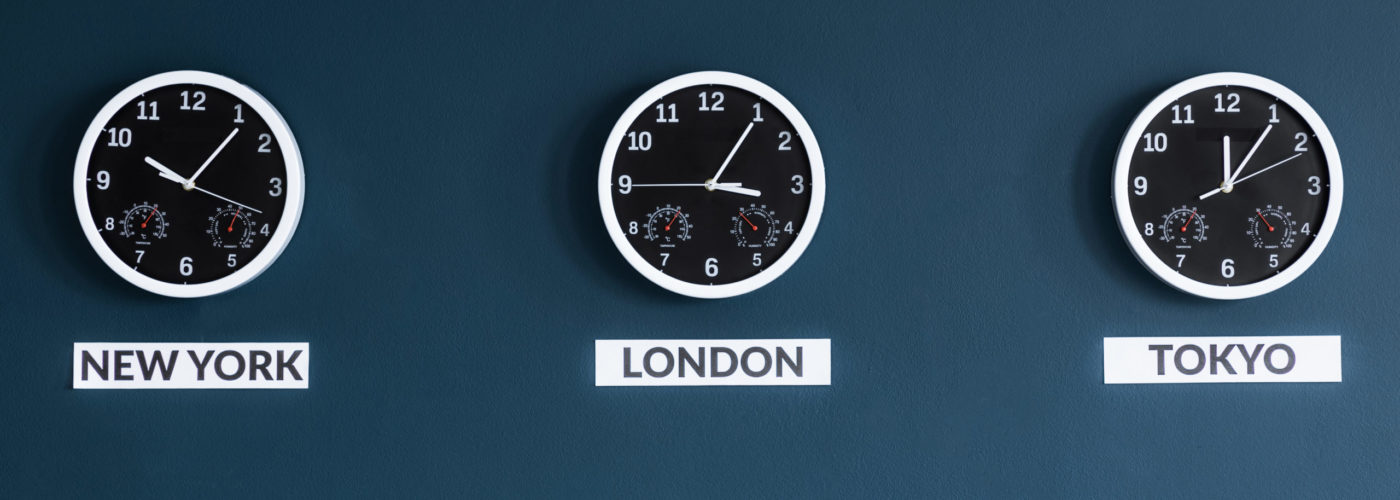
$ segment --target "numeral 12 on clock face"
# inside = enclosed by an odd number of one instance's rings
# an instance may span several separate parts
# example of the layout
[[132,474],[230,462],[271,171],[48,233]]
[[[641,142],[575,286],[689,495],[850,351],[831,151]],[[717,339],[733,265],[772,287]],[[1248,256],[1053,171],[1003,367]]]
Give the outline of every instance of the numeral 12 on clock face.
[[672,78],[646,92],[626,110],[613,129],[601,159],[598,182],[599,200],[605,225],[617,249],[638,272],[659,286],[680,294],[704,298],[729,297],[752,291],[774,280],[796,261],[813,237],[824,203],[825,185],[824,168],[815,136],[797,109],[775,90],[751,78],[724,72],[698,72]]

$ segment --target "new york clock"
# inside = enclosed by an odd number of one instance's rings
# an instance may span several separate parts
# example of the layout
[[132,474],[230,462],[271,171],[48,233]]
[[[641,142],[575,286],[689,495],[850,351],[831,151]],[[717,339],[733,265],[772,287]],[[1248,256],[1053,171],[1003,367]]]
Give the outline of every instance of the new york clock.
[[661,287],[680,294],[702,298],[722,298],[747,293],[773,281],[795,263],[813,238],[824,205],[825,181],[822,157],[812,130],[794,105],[772,88],[752,78],[728,72],[696,72],[669,79],[648,90],[625,111],[609,135],[599,167],[598,195],[605,226],[617,249],[640,274]]
[[220,75],[194,71],[176,71],[150,76],[122,90],[99,111],[83,138],[75,163],[73,189],[79,222],[90,245],[109,268],[130,283],[151,292],[172,297],[200,297],[225,292],[251,281],[274,263],[293,235],[303,206],[304,178],[301,157],[289,127],[274,107],[253,89]]
[[1112,189],[1115,209],[1122,234],[1139,261],[1161,280],[1182,291],[1213,299],[1244,299],[1274,291],[1299,277],[1322,253],[1337,226],[1343,195],[1342,170],[1335,142],[1319,115],[1298,95],[1274,81],[1243,73],[1215,73],[1192,78],[1173,86],[1150,102],[1131,125],[1118,151]]

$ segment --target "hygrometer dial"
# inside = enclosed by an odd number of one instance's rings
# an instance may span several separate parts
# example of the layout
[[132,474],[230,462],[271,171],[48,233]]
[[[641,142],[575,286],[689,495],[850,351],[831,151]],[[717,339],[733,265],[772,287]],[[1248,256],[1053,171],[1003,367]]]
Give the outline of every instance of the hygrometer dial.
[[1335,144],[1323,121],[1307,103],[1283,86],[1261,77],[1237,73],[1219,73],[1193,78],[1171,88],[1150,103],[1129,129],[1120,150],[1114,178],[1114,200],[1121,231],[1141,262],[1162,280],[1182,290],[1205,297],[1225,299],[1248,298],[1272,291],[1298,277],[1321,253],[1336,226],[1342,197],[1342,172]]
[[705,298],[727,297],[749,292],[775,279],[795,262],[812,238],[822,210],[825,188],[824,170],[815,137],[794,106],[770,87],[744,76],[720,72],[700,72],[675,77],[646,92],[623,115],[611,133],[602,158],[598,182],[599,198],[605,225],[619,251],[646,278],[676,293]]
[[[159,74],[138,82],[119,93],[96,116],[85,135],[74,168],[74,193],[79,221],[90,244],[113,271],[135,285],[152,292],[175,297],[199,297],[227,291],[253,279],[273,262],[287,244],[299,218],[304,187],[301,159],[291,132],[277,111],[258,93],[225,77],[193,70]],[[108,221],[120,221],[119,228]]]

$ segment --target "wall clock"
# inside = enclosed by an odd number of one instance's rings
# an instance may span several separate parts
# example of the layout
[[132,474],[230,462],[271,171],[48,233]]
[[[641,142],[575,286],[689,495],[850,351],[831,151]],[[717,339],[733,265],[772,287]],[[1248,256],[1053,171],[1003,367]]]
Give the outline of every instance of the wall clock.
[[1243,73],[1215,73],[1192,78],[1173,86],[1152,101],[1136,118],[1120,145],[1113,181],[1113,197],[1120,229],[1136,257],[1158,278],[1185,292],[1214,299],[1241,299],[1261,295],[1282,287],[1302,274],[1321,255],[1337,225],[1343,194],[1342,168],[1333,138],[1317,113],[1299,96],[1274,81]]
[[148,77],[121,91],[101,109],[83,137],[74,169],[74,196],[80,224],[91,246],[111,269],[127,281],[150,292],[173,297],[200,297],[224,292],[249,282],[272,264],[290,240],[300,217],[304,191],[304,176],[300,154],[290,129],[274,107],[257,92],[224,76],[196,71],[175,71]]
[[825,179],[822,159],[814,134],[796,108],[778,92],[753,78],[726,72],[697,72],[674,77],[648,90],[626,110],[612,130],[600,161],[598,192],[604,222],[614,244],[630,264],[647,279],[673,292],[698,298],[723,298],[750,292],[776,279],[800,257],[814,234],[824,205]]

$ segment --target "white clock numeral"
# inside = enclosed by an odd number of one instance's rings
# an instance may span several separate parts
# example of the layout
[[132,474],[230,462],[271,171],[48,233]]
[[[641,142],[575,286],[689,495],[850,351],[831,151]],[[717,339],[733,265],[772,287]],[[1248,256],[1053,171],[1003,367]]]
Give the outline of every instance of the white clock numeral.
[[1300,233],[1304,234],[1311,235],[1310,223],[1305,223],[1300,230]]
[[[1183,106],[1177,105],[1173,105],[1172,108],[1174,115],[1174,119],[1170,122],[1173,124],[1194,124],[1195,122],[1192,116],[1192,105],[1187,105]],[[1182,118],[1182,114],[1183,110],[1185,118]]]
[[1145,143],[1143,152],[1164,152],[1167,148],[1167,137],[1165,133],[1146,133],[1143,137]]
[[268,224],[264,224],[259,232],[263,235],[267,237],[270,233],[269,230],[269,226]]
[[805,187],[803,183],[804,179],[802,175],[794,175],[791,179],[796,185],[790,190],[794,194],[800,194],[805,191]]
[[1146,194],[1148,189],[1148,180],[1143,176],[1136,176],[1133,181],[1134,187],[1134,194],[1141,196]]
[[1269,106],[1271,113],[1271,117],[1268,123],[1272,124],[1279,123],[1277,112],[1277,104],[1273,104]]
[[1269,254],[1269,266],[1272,268],[1278,268],[1279,262],[1277,254]]
[[[1236,113],[1240,112],[1239,105],[1241,98],[1238,93],[1234,93],[1224,94],[1218,93],[1214,96],[1217,102],[1217,105],[1214,111],[1219,112]],[[1225,101],[1229,101],[1228,107]]]
[[137,254],[136,263],[140,264],[144,256],[145,252],[144,250],[135,250],[136,256]]
[[725,111],[721,104],[724,100],[724,93],[717,91],[710,93],[707,100],[707,93],[702,91],[699,95],[701,103],[698,111]]
[[762,265],[761,253],[754,253],[753,255],[752,264],[754,267],[758,267]]
[[647,151],[651,149],[652,145],[652,137],[650,133],[651,132],[644,131],[640,132],[628,132],[627,136],[630,142],[628,149],[630,151]]
[[662,257],[661,267],[665,267],[669,259],[670,253],[662,253],[658,254]]
[[269,189],[269,195],[273,197],[277,197],[281,196],[283,192],[282,185],[282,179],[277,177],[270,178],[269,184],[271,185],[271,189]]
[[705,262],[705,272],[706,276],[711,277],[716,277],[719,272],[718,262],[716,258],[708,258]]
[[621,175],[618,179],[618,188],[620,194],[627,194],[631,192],[632,186],[632,181],[629,175]]
[[1308,138],[1307,133],[1300,132],[1294,135],[1296,136],[1293,138],[1299,142],[1295,145],[1295,152],[1305,152],[1309,150],[1306,145]]
[[237,104],[234,106],[236,114],[234,119],[232,123],[239,123],[237,124],[245,123],[244,119],[242,118],[243,106],[242,104]]
[[[656,107],[658,114],[658,118],[656,121],[659,123],[676,123],[679,121],[676,113],[676,105],[673,103],[668,105],[659,103]],[[669,108],[669,118],[667,118],[667,111]]]
[[131,145],[133,136],[132,131],[128,128],[109,128],[105,131],[109,134],[109,141],[107,144],[108,147],[120,147],[125,148]]
[[761,115],[761,108],[760,103],[755,103],[753,106],[755,115],[752,121],[755,122],[762,122],[764,121]]
[[108,171],[103,170],[98,172],[96,176],[97,182],[97,186],[99,190],[106,190],[110,187],[110,183],[111,179]]
[[1186,255],[1184,254],[1178,254],[1174,255],[1178,258],[1178,266],[1176,267],[1180,268],[1183,266]]
[[[160,119],[158,115],[158,102],[154,101],[139,101],[138,106],[139,110],[137,118],[138,120],[149,121],[159,121]],[[146,112],[149,106],[149,114]]]
[[1322,190],[1320,183],[1320,178],[1317,176],[1309,176],[1307,182],[1311,185],[1307,193],[1315,196],[1320,194]]
[[228,267],[232,268],[237,266],[237,259],[235,254],[229,253],[228,257],[226,262]]
[[635,235],[639,233],[639,224],[635,221],[630,221],[628,228],[628,234]]
[[1223,259],[1221,265],[1221,277],[1228,279],[1235,277],[1235,270],[1234,263],[1233,259]]
[[109,231],[114,230],[115,226],[114,218],[109,217],[105,219],[105,230]]
[[271,153],[270,144],[273,137],[269,134],[264,133],[259,135],[259,140],[262,141],[258,147],[257,152],[262,153]]
[[193,261],[191,257],[183,257],[179,262],[179,271],[182,276],[188,276],[192,275],[194,269],[193,266]]
[[1154,225],[1150,222],[1144,224],[1144,236],[1154,236]]
[[182,110],[205,111],[204,103],[206,99],[206,94],[202,91],[197,91],[193,92],[194,102],[191,106],[191,96],[189,91],[181,91],[182,100],[182,104],[180,108]]
[[788,151],[792,149],[790,145],[789,145],[792,139],[792,132],[784,131],[778,134],[778,137],[783,141],[778,145],[778,150],[783,151]]
[[787,221],[785,228],[784,227],[784,232],[791,234],[793,233],[793,226],[791,221],[789,221],[788,223]]

